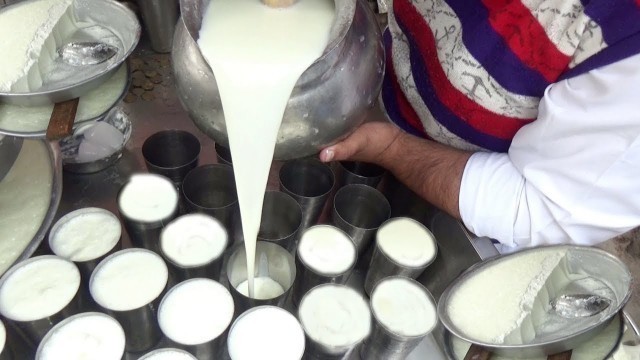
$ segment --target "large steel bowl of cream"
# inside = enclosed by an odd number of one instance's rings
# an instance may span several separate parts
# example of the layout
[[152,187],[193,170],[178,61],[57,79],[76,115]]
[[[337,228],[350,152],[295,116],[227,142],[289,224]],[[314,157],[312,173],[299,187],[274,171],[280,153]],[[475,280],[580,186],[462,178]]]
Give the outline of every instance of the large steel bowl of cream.
[[[302,74],[292,92],[283,117],[274,154],[275,159],[284,160],[312,155],[322,148],[343,138],[364,121],[367,111],[373,106],[380,91],[385,65],[381,34],[374,14],[365,2],[358,0],[335,0],[336,18],[331,30],[330,41],[323,54]],[[202,16],[210,0],[180,0],[182,18],[177,24],[173,42],[172,61],[179,96],[190,117],[198,127],[216,142],[228,147],[228,141],[224,115],[219,92],[213,72],[203,57],[196,43],[202,20]],[[247,106],[251,106],[252,98],[246,98]]]

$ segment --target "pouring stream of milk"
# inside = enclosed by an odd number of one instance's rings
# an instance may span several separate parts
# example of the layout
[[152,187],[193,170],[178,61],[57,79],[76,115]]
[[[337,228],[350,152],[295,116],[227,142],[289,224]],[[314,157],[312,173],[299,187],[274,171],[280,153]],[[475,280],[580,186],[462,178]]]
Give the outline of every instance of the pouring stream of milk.
[[232,156],[247,258],[247,272],[249,276],[249,294],[253,296],[253,283],[256,240],[260,224],[264,193],[266,188],[278,132],[289,97],[299,77],[322,53],[327,44],[335,12],[333,0],[301,0],[290,8],[278,9],[271,8],[256,0],[211,0],[203,18],[198,44],[205,59],[213,70],[220,92]]

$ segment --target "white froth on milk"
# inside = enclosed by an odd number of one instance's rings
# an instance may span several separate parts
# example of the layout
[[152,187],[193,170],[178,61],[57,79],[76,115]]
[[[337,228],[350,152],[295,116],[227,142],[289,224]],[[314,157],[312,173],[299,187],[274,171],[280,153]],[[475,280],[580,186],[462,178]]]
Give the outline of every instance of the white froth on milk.
[[402,336],[420,336],[425,335],[434,328],[437,322],[437,314],[435,306],[432,301],[422,288],[415,283],[407,279],[392,277],[382,281],[375,287],[371,296],[371,300],[372,310],[379,322],[389,330]]
[[253,283],[256,240],[259,229],[264,196],[278,132],[289,97],[299,77],[322,53],[327,44],[334,15],[334,3],[330,0],[302,0],[289,8],[273,9],[256,0],[212,0],[204,15],[198,42],[201,52],[213,71],[221,97],[232,158],[246,250],[249,279],[249,291],[253,295]]
[[51,233],[49,243],[53,252],[57,255],[75,262],[81,262],[95,259],[109,252],[116,244],[120,238],[121,234],[121,226],[119,221],[113,214],[106,210],[97,208],[90,208],[67,214]]
[[82,313],[65,320],[51,329],[44,340],[39,345],[36,357],[39,360],[57,360],[61,359],[70,360],[83,360],[87,359],[102,360],[122,359],[125,349],[125,334],[120,324],[110,316],[99,313]]
[[155,350],[139,358],[139,360],[197,360],[194,356],[187,352],[183,350],[174,348],[163,348],[161,349]]
[[232,360],[253,360],[257,359],[270,360],[301,360],[305,347],[305,339],[303,330],[297,319],[284,309],[273,306],[261,306],[247,311],[240,316],[232,326],[228,338],[227,343],[229,354]]
[[[285,290],[281,284],[269,277],[263,276],[259,276],[254,278],[254,292],[252,298],[261,300],[270,299],[274,298],[283,294]],[[240,293],[244,295],[249,297],[249,292],[248,285],[249,280],[245,280],[239,284],[236,288]]]
[[342,231],[332,226],[326,225],[321,225],[312,227],[306,230],[300,239],[297,251],[299,256],[308,267],[319,273],[329,275],[341,274],[348,270],[355,263],[357,255],[355,246],[351,239]]
[[127,217],[136,221],[149,222],[159,221],[167,218],[175,211],[178,205],[178,194],[172,182],[164,177],[153,174],[137,174],[132,176],[123,188],[118,198],[118,203],[120,212]]
[[158,297],[165,287],[168,279],[168,269],[162,258],[153,252],[145,249],[132,248],[117,252],[103,260],[95,269],[90,280],[90,291],[93,298],[101,307],[117,311],[128,311],[144,306]]
[[160,239],[160,245],[163,253],[172,261],[178,265],[187,267],[204,265],[219,257],[226,248],[228,241],[228,235],[221,223],[210,216],[202,214],[188,214],[180,217],[171,222],[168,226],[163,229]]
[[413,267],[419,267],[424,266],[434,259],[436,255],[437,249],[434,237],[426,228],[413,219],[407,218],[395,218],[385,223],[378,231],[376,235],[378,245],[383,252],[393,260],[401,265]]
[[46,255],[29,259],[14,266],[6,276],[0,288],[0,313],[7,318],[17,321],[31,321],[41,319],[56,314],[66,306],[74,298],[80,286],[80,272],[74,263],[56,256]]
[[364,298],[354,290],[346,286],[330,284],[316,287],[306,294],[299,307],[299,318],[308,337],[325,346],[342,348],[355,345],[367,337],[371,329],[371,313],[368,305]]
[[231,322],[234,312],[234,305],[232,297],[228,290],[221,284],[213,280],[202,278],[195,278],[178,284],[171,289],[163,299],[158,311],[158,319],[161,330],[169,338],[178,343],[186,345],[198,345],[215,339],[225,331]]

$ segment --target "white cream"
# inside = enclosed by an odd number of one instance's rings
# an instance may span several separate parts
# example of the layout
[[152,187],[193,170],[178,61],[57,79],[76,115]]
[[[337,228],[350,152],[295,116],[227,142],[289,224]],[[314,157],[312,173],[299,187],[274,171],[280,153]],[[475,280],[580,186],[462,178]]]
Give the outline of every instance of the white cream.
[[125,347],[125,334],[120,324],[110,316],[99,313],[82,313],[64,320],[51,329],[38,347],[36,360],[57,360],[61,359],[70,360],[83,360],[87,359],[98,360],[113,360],[123,358]]
[[79,290],[80,284],[80,272],[74,263],[56,256],[46,255],[29,259],[14,266],[7,275],[0,287],[0,313],[7,318],[16,321],[31,321],[41,319],[56,314],[69,304]]
[[[255,245],[261,218],[263,199],[278,132],[289,97],[299,77],[322,53],[327,44],[334,15],[334,3],[330,0],[302,0],[289,8],[273,9],[255,0],[212,0],[204,14],[198,42],[202,54],[213,70],[222,101],[234,170],[246,250],[249,279],[249,292],[253,295],[253,279],[255,263]],[[247,99],[251,99],[251,106],[247,106]]]
[[27,92],[38,89],[42,84],[43,74],[55,58],[57,45],[62,43],[67,38],[76,31],[75,20],[72,4],[72,0],[32,0],[3,9],[0,13],[0,34],[11,34],[11,36],[3,36],[3,40],[0,44],[0,51],[3,55],[3,62],[0,68],[0,92]]
[[168,338],[178,343],[186,345],[198,345],[215,339],[225,331],[231,322],[234,312],[234,304],[231,295],[227,289],[219,283],[210,279],[196,278],[179,283],[175,286],[165,295],[158,309],[158,319],[161,330]]
[[98,258],[104,255],[114,248],[121,236],[121,226],[117,217],[107,210],[96,208],[85,208],[69,213],[59,220],[52,230],[49,236],[49,244],[53,253],[59,256],[75,262],[82,262]]
[[357,258],[355,245],[349,237],[342,231],[332,226],[326,225],[322,225],[309,228],[303,234],[299,242],[297,251],[298,255],[307,267],[321,274],[332,275],[342,274],[353,266]]
[[253,360],[257,359],[272,360],[300,360],[303,356],[305,345],[305,339],[303,330],[297,319],[284,309],[273,306],[262,306],[248,310],[235,321],[230,330],[227,342],[229,354],[232,360]]
[[240,283],[236,288],[240,293],[248,297],[261,300],[270,299],[274,298],[283,294],[285,291],[282,285],[277,282],[269,277],[263,276],[259,276],[254,278],[254,292],[252,296],[249,295],[249,280],[246,280]]
[[378,245],[381,251],[394,261],[399,264],[410,267],[421,267],[425,266],[435,258],[437,249],[435,240],[431,232],[415,220],[408,218],[394,218],[383,225],[378,231],[376,235]]
[[136,174],[131,177],[122,190],[118,198],[119,211],[125,216],[136,221],[147,222],[153,222],[166,219],[177,210],[178,202],[178,194],[172,182],[166,178],[162,176],[154,174]]
[[371,296],[371,304],[373,313],[379,322],[386,328],[396,334],[410,337],[423,336],[429,333],[435,326],[437,322],[437,312],[434,304],[423,288],[422,288],[414,281],[408,279],[396,277],[391,277],[383,280],[375,287]]
[[[119,70],[104,83],[98,87],[84,94],[80,97],[75,121],[79,122],[93,119],[103,114],[112,107],[119,100],[125,89],[127,84],[127,71],[126,66],[122,66]],[[53,104],[36,106],[22,106],[7,104],[0,104],[0,129],[18,132],[40,132],[46,130],[50,118],[53,110]]]
[[[468,337],[480,342],[499,344],[504,343],[511,334],[516,341],[521,337],[520,328],[531,315],[532,310],[536,309],[536,313],[543,311],[536,301],[539,295],[546,297],[548,302],[548,297],[553,295],[544,290],[548,281],[555,278],[554,273],[556,269],[561,270],[560,264],[566,253],[566,249],[545,249],[518,254],[487,267],[465,280],[451,293],[447,312],[453,324]],[[560,289],[564,287],[561,283],[568,279],[562,275],[552,287]]]
[[188,267],[204,265],[220,257],[227,246],[228,240],[228,235],[221,223],[210,216],[202,214],[188,214],[180,217],[174,220],[167,226],[163,230],[160,239],[160,244],[163,254],[176,264],[180,266]]
[[371,328],[371,313],[368,305],[364,298],[354,290],[344,285],[327,284],[315,288],[304,296],[299,307],[299,319],[308,337],[319,343],[329,347],[345,348],[356,345],[369,335]]
[[47,145],[39,140],[24,140],[21,151],[12,167],[0,184],[0,274],[4,273],[17,259],[37,233],[43,222],[50,204],[53,180],[53,171]]
[[139,360],[197,360],[197,358],[185,351],[180,349],[172,348],[165,348],[159,349],[146,354],[139,358]]
[[90,282],[90,293],[95,301],[104,308],[116,311],[126,311],[136,309],[148,304],[158,297],[166,286],[168,278],[168,269],[161,257],[153,252],[145,249],[131,248],[114,253],[101,262],[93,272]]

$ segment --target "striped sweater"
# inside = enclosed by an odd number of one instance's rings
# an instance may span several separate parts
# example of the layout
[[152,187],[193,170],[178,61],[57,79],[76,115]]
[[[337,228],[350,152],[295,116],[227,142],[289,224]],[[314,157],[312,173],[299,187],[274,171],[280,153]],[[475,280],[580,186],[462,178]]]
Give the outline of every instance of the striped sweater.
[[461,149],[506,152],[514,135],[520,128],[536,119],[539,101],[547,87],[554,82],[581,74],[640,52],[640,0],[394,0],[389,15],[389,27],[384,36],[387,61],[387,69],[383,86],[382,99],[387,113],[393,122],[414,135],[430,138]]

